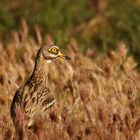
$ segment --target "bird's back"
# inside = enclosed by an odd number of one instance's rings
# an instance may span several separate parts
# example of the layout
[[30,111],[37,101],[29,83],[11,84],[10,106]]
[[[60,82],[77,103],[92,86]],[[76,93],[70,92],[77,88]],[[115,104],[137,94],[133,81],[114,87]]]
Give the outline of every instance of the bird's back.
[[19,89],[18,89],[15,94],[12,102],[10,110],[11,116],[14,122],[15,119],[13,118],[16,118],[16,108],[19,107],[20,107],[21,101],[21,93],[20,95],[21,90]]
[[33,124],[34,120],[34,117],[40,113],[46,115],[44,114],[48,111],[46,110],[53,105],[55,101],[53,96],[49,89],[46,85],[32,85],[29,83],[19,89],[18,89],[13,99],[13,101],[11,105],[11,114],[14,123],[17,123],[17,117],[18,115],[17,108],[21,110],[25,116],[24,118],[26,118],[28,123],[27,124],[28,128],[29,127]]

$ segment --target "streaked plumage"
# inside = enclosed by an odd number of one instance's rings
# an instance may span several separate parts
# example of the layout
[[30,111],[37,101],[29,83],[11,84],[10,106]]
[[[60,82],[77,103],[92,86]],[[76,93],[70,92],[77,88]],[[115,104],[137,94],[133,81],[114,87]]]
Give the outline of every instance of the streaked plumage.
[[35,63],[35,66],[32,74],[25,84],[17,90],[12,102],[11,107],[11,116],[16,127],[18,124],[17,117],[17,113],[16,109],[18,108],[24,113],[27,120],[27,126],[29,127],[32,125],[34,116],[39,113],[43,113],[47,111],[47,109],[53,105],[55,101],[54,97],[50,90],[48,86],[48,71],[49,63],[55,59],[64,58],[68,59],[69,57],[64,55],[60,52],[59,47],[53,45],[48,47],[46,45],[42,47],[41,47],[38,52]]

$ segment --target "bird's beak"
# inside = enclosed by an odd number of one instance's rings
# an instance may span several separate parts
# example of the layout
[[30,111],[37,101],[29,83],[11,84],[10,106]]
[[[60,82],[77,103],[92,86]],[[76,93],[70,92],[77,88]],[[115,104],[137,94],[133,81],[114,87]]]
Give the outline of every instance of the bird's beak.
[[71,59],[69,56],[65,55],[60,52],[58,56],[63,59],[67,59],[67,60]]

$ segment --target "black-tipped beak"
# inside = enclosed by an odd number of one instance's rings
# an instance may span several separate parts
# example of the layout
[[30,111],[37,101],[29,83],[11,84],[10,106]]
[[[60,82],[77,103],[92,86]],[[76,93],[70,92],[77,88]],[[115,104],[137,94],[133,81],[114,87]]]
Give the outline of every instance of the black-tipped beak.
[[71,58],[69,56],[65,55],[64,57],[66,60],[70,60]]
[[68,56],[61,53],[60,52],[59,57],[63,59],[69,60],[72,59]]

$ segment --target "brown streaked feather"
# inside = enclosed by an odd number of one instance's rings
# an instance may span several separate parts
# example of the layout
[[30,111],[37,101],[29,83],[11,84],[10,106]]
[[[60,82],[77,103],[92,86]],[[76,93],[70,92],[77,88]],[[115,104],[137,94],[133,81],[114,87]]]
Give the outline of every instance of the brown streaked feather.
[[46,61],[41,54],[41,48],[38,53],[36,59],[36,61],[33,73],[32,74],[25,84],[20,88],[17,91],[13,99],[11,106],[11,116],[15,125],[17,124],[15,123],[21,123],[16,121],[17,119],[17,115],[16,108],[20,109],[25,115],[25,117],[27,120],[27,126],[30,127],[34,121],[34,116],[37,114],[41,113],[45,114],[48,108],[52,106],[53,105],[55,101],[52,93],[50,92],[47,81],[48,77],[48,65],[46,62]]

